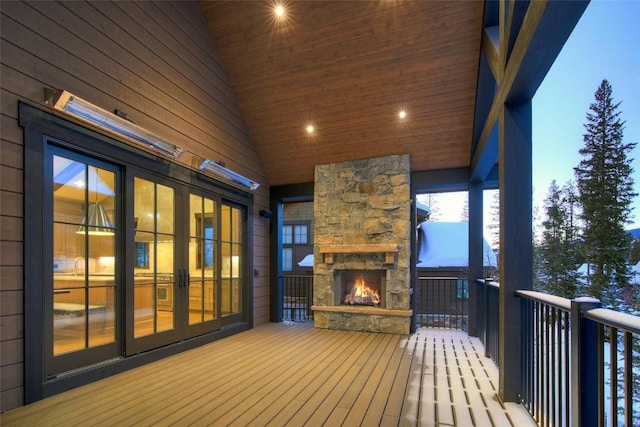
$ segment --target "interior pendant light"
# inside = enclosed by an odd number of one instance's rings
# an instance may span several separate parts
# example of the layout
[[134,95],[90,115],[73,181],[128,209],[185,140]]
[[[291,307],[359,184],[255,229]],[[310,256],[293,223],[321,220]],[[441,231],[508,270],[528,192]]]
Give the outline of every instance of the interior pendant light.
[[94,236],[114,236],[113,228],[114,228],[113,224],[110,220],[104,206],[98,203],[91,203],[88,207],[88,215],[83,219],[82,223],[77,232],[79,234],[84,234],[87,226],[88,226],[88,234]]
[[[93,174],[95,177],[95,195],[96,201],[88,205],[87,215],[83,219],[82,224],[77,231],[77,234],[84,234],[86,232],[92,236],[114,236],[114,226],[109,217],[103,205],[98,202],[98,194],[100,193],[104,194],[112,191],[110,187],[100,179],[97,169]],[[88,179],[92,179],[92,167],[89,171]]]

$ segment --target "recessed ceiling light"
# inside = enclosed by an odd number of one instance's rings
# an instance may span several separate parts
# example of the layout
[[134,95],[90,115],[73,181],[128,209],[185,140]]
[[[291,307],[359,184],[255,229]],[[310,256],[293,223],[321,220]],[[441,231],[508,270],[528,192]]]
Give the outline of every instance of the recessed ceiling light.
[[285,14],[285,9],[283,5],[281,4],[277,4],[274,9],[274,12],[277,17],[283,17]]
[[315,130],[314,126],[312,124],[308,124],[306,127],[306,130],[308,134],[313,134]]
[[398,116],[401,120],[402,119],[406,118],[406,112],[405,110],[401,110],[398,114]]

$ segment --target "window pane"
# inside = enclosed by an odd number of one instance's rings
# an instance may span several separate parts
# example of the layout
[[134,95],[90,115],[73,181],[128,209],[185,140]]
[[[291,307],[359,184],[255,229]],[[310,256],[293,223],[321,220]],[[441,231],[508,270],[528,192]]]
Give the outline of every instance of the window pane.
[[289,225],[286,225],[282,227],[283,244],[292,244],[293,242],[293,236],[292,238],[293,231],[293,227]]
[[134,183],[134,222],[136,230],[145,231],[155,231],[155,224],[154,220],[155,210],[155,190],[154,185],[152,182],[138,178],[135,178]]
[[174,233],[174,191],[172,188],[157,184],[156,210],[157,224],[157,231],[161,233]]
[[69,287],[65,288],[64,284],[56,283],[56,288],[54,291],[53,314],[54,355],[57,355],[86,348],[85,337],[86,324],[85,319],[85,305],[79,301],[85,301],[85,290],[81,288],[75,289]]
[[221,240],[227,242],[231,241],[231,207],[222,205],[221,208],[221,220],[222,224],[221,229]]
[[295,228],[295,233],[294,240],[296,244],[306,244],[307,242],[307,226],[305,225],[296,225]]
[[115,341],[116,337],[115,330],[115,286],[92,286],[89,291],[88,319],[89,335],[89,346],[94,346],[106,344]]
[[139,337],[149,335],[155,332],[153,304],[154,306],[154,300],[153,296],[154,286],[153,284],[141,284],[136,280],[134,287],[134,337]]
[[293,271],[293,252],[292,248],[283,248],[282,256],[283,260],[283,271]]

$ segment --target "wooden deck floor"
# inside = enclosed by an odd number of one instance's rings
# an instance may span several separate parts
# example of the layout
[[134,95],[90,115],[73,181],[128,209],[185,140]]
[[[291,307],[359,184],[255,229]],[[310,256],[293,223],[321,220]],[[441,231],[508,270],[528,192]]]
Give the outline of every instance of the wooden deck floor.
[[421,329],[410,337],[381,334],[322,330],[303,323],[265,324],[248,331],[43,400],[0,415],[1,426],[127,426],[132,425],[188,426],[341,426],[532,426],[536,425],[521,406],[514,404],[501,405],[497,398],[497,369],[489,359],[482,357],[483,350],[479,341],[461,332]]

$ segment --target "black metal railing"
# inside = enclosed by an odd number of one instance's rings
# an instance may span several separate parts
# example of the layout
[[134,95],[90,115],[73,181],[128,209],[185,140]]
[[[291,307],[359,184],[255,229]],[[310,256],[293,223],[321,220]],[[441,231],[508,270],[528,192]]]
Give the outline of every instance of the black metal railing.
[[[597,406],[598,425],[623,426],[640,426],[640,317],[600,308],[595,308],[582,312],[582,323],[595,323],[597,332],[595,352],[589,356],[595,357],[597,368],[597,389],[601,391],[598,395]],[[593,416],[593,410],[586,410],[581,419]],[[594,351],[588,347],[586,351]]]
[[591,298],[580,298],[572,300],[532,291],[516,291],[522,300],[522,338],[523,360],[521,401],[525,407],[540,426],[572,426],[581,425],[616,426],[621,425],[630,427],[640,425],[640,373],[638,341],[640,336],[640,317],[600,308],[600,302]]
[[531,291],[518,291],[522,305],[522,353],[523,361],[521,402],[540,426],[569,426],[570,420],[569,402],[570,402],[569,388],[570,374],[570,322],[571,300]]
[[313,276],[309,275],[287,275],[282,277],[283,281],[283,299],[282,303],[283,311],[283,320],[288,321],[308,321],[313,319],[313,313],[311,309],[313,296]]
[[480,279],[475,281],[477,292],[477,315],[476,319],[477,323],[477,335],[483,343],[485,350],[485,356],[491,358],[497,366],[498,364],[499,336],[499,292],[500,290],[499,283],[488,280]]
[[445,277],[419,277],[414,302],[414,308],[417,326],[437,328],[468,330],[468,301],[469,295],[468,282],[467,278]]

